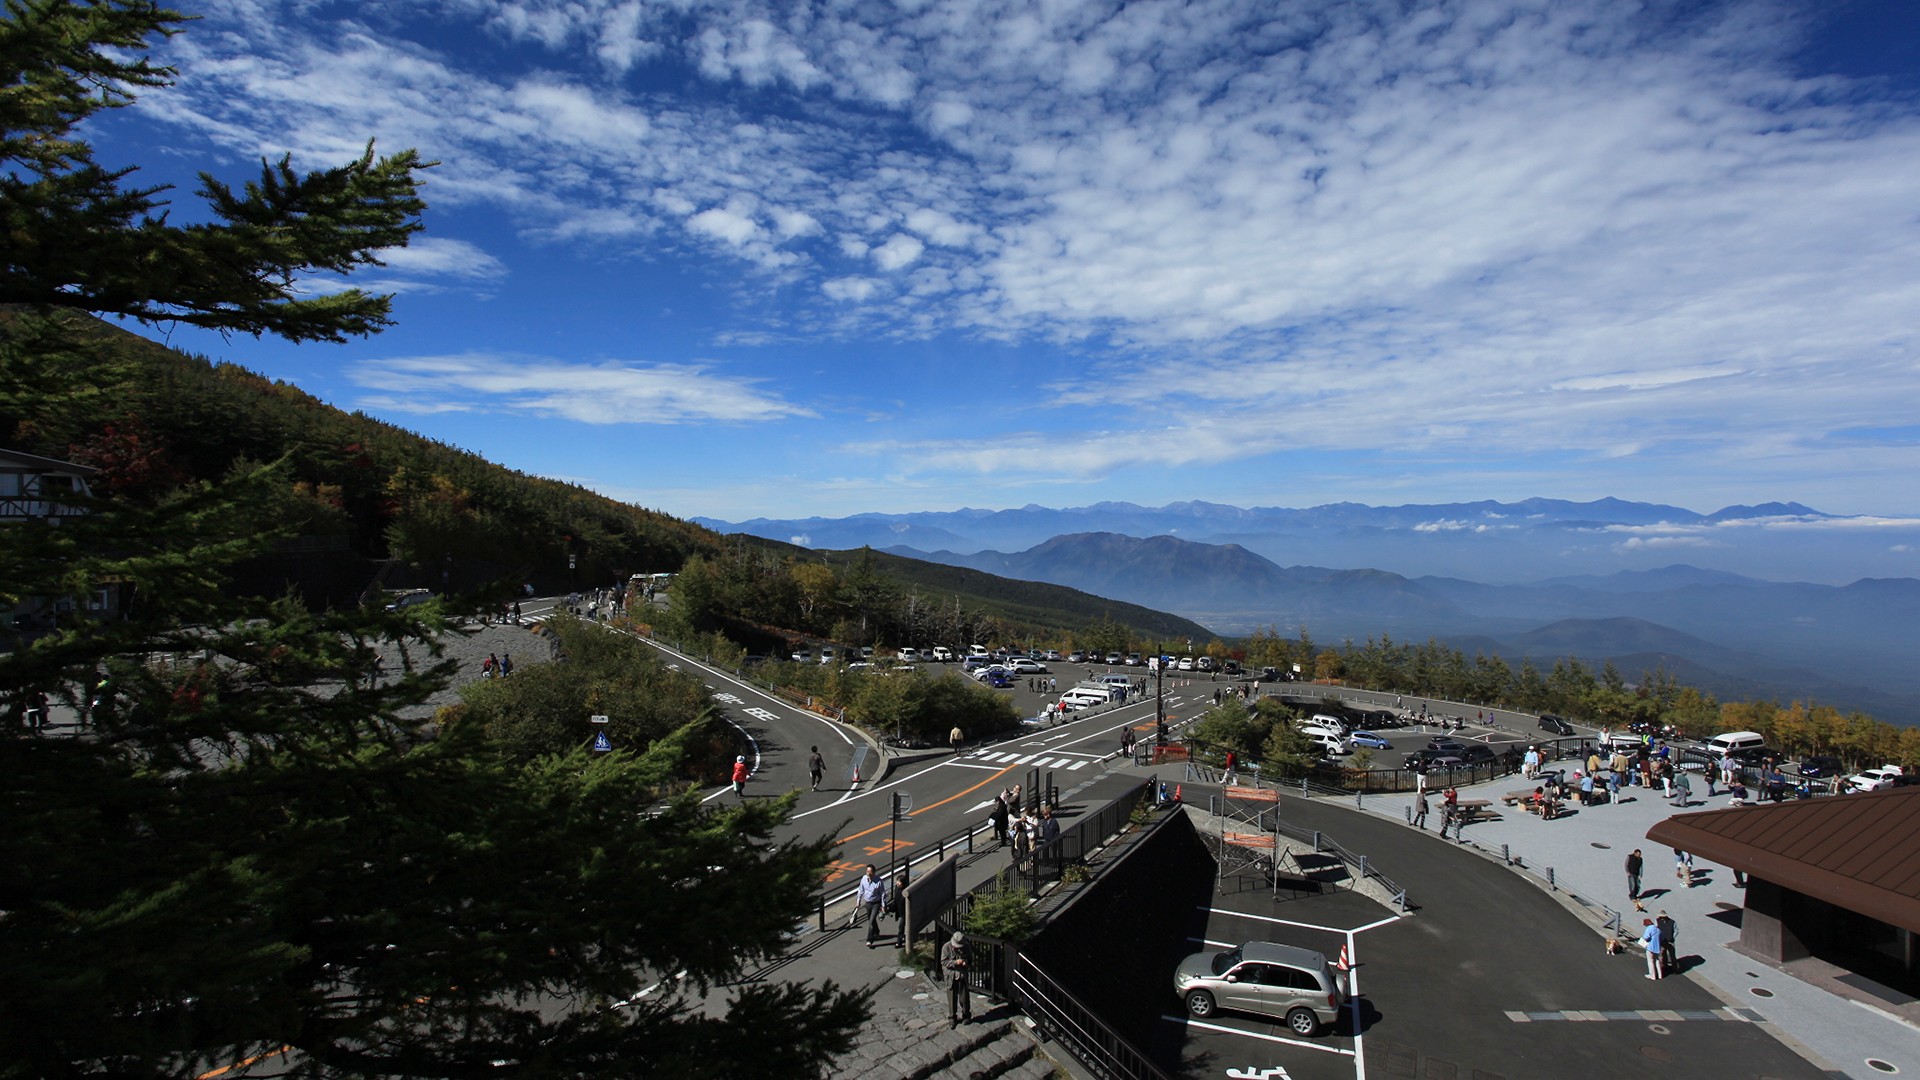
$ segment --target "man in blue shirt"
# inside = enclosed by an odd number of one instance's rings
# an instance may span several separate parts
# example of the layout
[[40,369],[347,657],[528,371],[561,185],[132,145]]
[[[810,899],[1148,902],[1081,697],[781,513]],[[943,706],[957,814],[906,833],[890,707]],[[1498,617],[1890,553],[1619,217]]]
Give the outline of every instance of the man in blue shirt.
[[858,884],[857,898],[867,917],[867,927],[866,946],[872,948],[878,939],[878,922],[884,908],[886,896],[886,881],[877,874],[877,867],[873,864],[868,864]]

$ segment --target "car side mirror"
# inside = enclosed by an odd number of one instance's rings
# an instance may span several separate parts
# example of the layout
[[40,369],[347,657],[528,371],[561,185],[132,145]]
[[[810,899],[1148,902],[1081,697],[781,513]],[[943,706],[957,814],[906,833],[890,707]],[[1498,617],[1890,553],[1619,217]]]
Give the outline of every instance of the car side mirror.
[[1238,976],[1233,974],[1229,974],[1225,976],[1223,981],[1230,983],[1237,983],[1239,980]]

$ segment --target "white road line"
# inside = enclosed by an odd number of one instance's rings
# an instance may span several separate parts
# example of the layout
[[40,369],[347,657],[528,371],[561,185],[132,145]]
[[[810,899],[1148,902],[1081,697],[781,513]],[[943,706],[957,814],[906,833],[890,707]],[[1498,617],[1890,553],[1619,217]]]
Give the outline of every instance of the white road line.
[[946,762],[944,767],[958,767],[978,769],[994,772],[999,772],[1004,771],[1001,766],[992,764],[979,764],[967,762],[956,762]]
[[[1342,935],[1352,932],[1345,928],[1333,927],[1237,912],[1223,909],[1212,909],[1207,909],[1210,915],[1223,915],[1249,919],[1279,925],[1292,926]],[[1230,946],[1234,943],[1226,943]]]
[[1355,1056],[1355,1052],[1349,1049],[1219,1025],[1171,1014],[1163,1014],[1163,1019],[1171,1022],[1182,1023],[1205,1030],[1237,1035],[1345,1056]]

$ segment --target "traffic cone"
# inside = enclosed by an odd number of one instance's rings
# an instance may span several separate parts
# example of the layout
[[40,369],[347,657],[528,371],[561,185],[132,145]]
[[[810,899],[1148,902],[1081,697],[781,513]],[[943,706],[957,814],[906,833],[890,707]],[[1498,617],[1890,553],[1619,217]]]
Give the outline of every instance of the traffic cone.
[[1173,799],[1174,803],[1178,804],[1182,803],[1182,788],[1180,784],[1176,784],[1176,787]]
[[1344,972],[1352,970],[1349,955],[1348,946],[1343,944],[1340,950],[1336,966],[1338,970]]

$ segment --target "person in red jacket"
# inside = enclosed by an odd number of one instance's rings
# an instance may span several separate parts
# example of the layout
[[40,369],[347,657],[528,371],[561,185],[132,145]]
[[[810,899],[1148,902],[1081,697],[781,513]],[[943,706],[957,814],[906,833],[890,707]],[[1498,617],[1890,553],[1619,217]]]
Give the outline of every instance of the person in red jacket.
[[745,756],[737,756],[732,773],[732,784],[737,796],[744,799],[744,787],[749,775],[749,770]]

